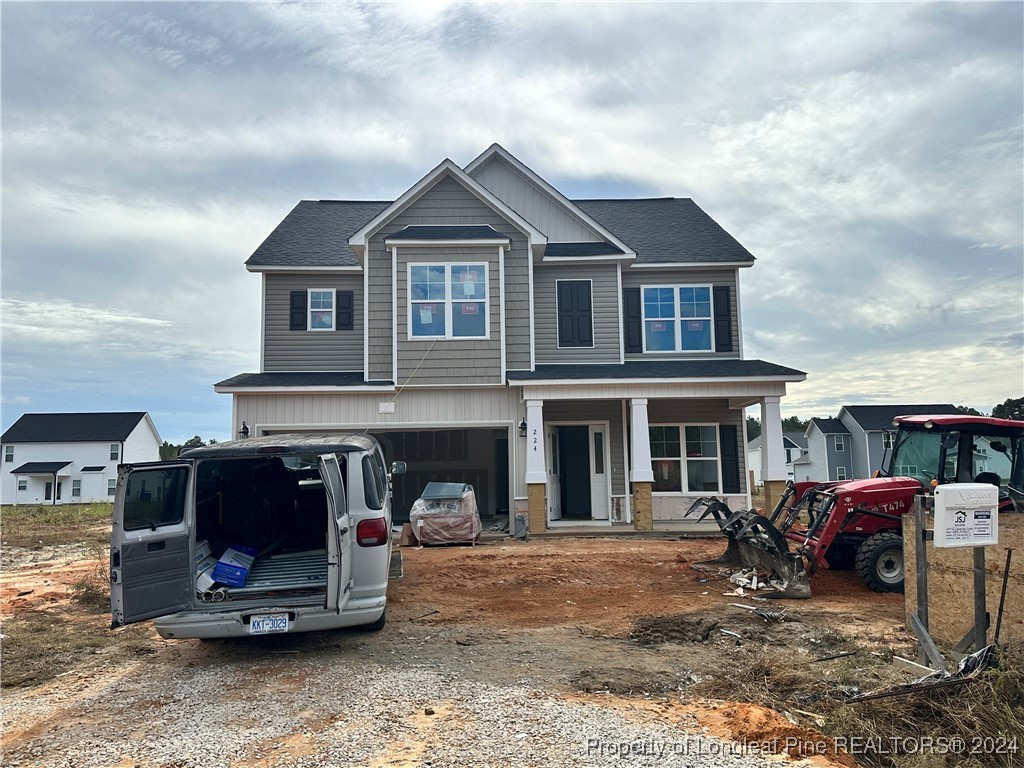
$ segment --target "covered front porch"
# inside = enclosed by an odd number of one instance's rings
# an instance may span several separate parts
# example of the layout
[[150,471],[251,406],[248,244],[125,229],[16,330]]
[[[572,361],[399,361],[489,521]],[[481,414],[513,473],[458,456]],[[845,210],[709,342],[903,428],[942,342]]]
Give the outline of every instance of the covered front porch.
[[696,500],[714,495],[736,510],[752,506],[746,455],[745,407],[759,405],[763,424],[774,426],[778,440],[767,427],[761,477],[782,486],[787,476],[782,442],[780,405],[787,381],[804,379],[802,373],[783,368],[773,377],[733,377],[729,380],[686,379],[669,377],[627,380],[593,376],[601,366],[590,366],[590,378],[564,378],[568,369],[510,374],[509,385],[520,386],[526,413],[525,477],[529,531],[533,533],[569,528],[574,530],[624,527],[647,532],[660,529],[683,534],[716,531],[714,522],[697,523],[700,510],[689,513]]

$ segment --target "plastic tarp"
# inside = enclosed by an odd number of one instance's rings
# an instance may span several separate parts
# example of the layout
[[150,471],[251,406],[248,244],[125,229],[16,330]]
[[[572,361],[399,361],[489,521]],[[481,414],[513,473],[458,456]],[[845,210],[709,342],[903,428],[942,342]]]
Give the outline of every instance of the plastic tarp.
[[414,534],[421,544],[474,543],[482,531],[482,527],[473,487],[467,484],[441,483],[429,483],[419,498],[413,504],[410,511],[410,521]]

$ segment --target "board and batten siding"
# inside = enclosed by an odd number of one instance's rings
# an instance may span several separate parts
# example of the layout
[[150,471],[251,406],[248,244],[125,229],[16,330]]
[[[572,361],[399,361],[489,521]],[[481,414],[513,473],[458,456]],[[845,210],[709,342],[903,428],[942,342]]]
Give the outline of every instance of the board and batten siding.
[[[364,366],[363,351],[363,277],[359,274],[322,273],[284,274],[268,273],[265,277],[264,345],[263,368],[264,372],[297,371],[362,371]],[[289,331],[290,291],[309,289],[349,290],[353,292],[354,304],[353,329],[340,331]]]
[[[398,293],[396,333],[398,348],[398,379],[403,386],[485,384],[501,384],[500,336],[501,332],[500,301],[498,274],[498,248],[494,246],[478,247],[398,247]],[[487,339],[410,339],[409,332],[408,272],[410,263],[483,263],[487,264],[489,334]]]
[[[392,346],[400,321],[392,316],[392,298],[391,251],[383,242],[390,235],[412,225],[486,225],[511,238],[511,245],[505,252],[506,321],[505,326],[506,360],[508,369],[529,369],[530,365],[529,260],[527,236],[452,177],[444,177],[373,235],[368,243],[369,301],[369,378],[373,380],[393,380]],[[492,289],[498,286],[497,247],[492,249],[495,260],[493,269],[489,267],[489,278]],[[432,248],[431,261],[442,262],[449,261],[444,248]],[[499,325],[492,322],[492,338],[498,339],[494,334]],[[397,302],[401,312],[404,296]],[[438,341],[437,347],[451,342]]]
[[547,236],[550,242],[600,242],[604,239],[592,228],[567,210],[564,205],[554,199],[531,180],[523,175],[499,156],[494,155],[483,165],[472,172],[473,178],[503,202]]
[[[620,325],[617,272],[616,264],[589,265],[583,263],[576,265],[543,266],[534,269],[535,348],[537,364],[580,363],[618,363],[620,359]],[[558,347],[557,300],[557,284],[559,280],[591,280],[591,303],[593,315],[594,347]]]
[[[516,427],[525,416],[521,388],[500,386],[468,388],[426,388],[406,389],[397,394],[393,392],[347,392],[340,388],[337,393],[234,394],[238,422],[245,420],[255,434],[330,430],[369,432],[468,427]],[[510,478],[517,497],[525,497],[526,491],[523,469],[525,465],[525,439],[516,437],[509,442],[516,469]],[[380,405],[393,402],[395,414],[380,414]]]
[[[716,357],[733,358],[740,358],[740,345],[738,303],[738,270],[734,268],[704,268],[663,270],[650,268],[622,268],[622,289],[649,286],[698,285],[730,286],[730,324],[732,336],[732,351],[724,353],[698,353],[698,356],[712,355]],[[680,359],[693,358],[696,353],[684,353],[658,352],[644,354],[640,353],[626,354],[626,360],[653,359]]]
[[622,400],[588,400],[586,401],[553,401],[544,403],[543,414],[544,422],[555,422],[572,421],[590,424],[597,422],[609,422],[609,430],[605,437],[610,463],[612,495],[622,495],[626,493],[626,485],[622,414]]

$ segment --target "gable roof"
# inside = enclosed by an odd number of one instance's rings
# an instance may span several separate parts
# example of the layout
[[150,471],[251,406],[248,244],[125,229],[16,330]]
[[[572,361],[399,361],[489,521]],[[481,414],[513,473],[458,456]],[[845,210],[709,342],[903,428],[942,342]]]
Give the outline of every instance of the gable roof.
[[689,198],[651,198],[645,199],[601,199],[576,201],[579,207],[589,213],[630,246],[638,256],[632,268],[644,264],[738,264],[742,266],[752,266],[755,260],[754,256],[723,228]]
[[526,234],[533,246],[546,244],[547,239],[541,232],[450,160],[445,159],[429,172],[394,202],[381,211],[350,236],[347,242],[358,259],[365,249],[368,238],[388,221],[399,214],[442,179],[451,178]]
[[[569,200],[496,144],[466,167],[471,172],[484,157],[498,153],[567,210],[590,224],[606,236],[604,243],[547,243],[544,258],[570,259],[607,257],[633,261],[632,268],[644,266],[702,264],[752,266],[756,258],[690,198],[602,199]],[[299,201],[245,262],[249,271],[296,270],[359,270],[361,245],[370,231],[406,206],[446,175],[453,177],[528,233],[536,247],[547,242],[542,233],[451,161],[446,159],[395,201],[367,201],[337,200]]]
[[806,450],[808,447],[806,436],[802,432],[792,431],[783,432],[784,438],[790,440],[794,445],[796,447]]
[[862,405],[842,406],[841,411],[847,412],[861,428],[867,431],[894,431],[893,421],[896,416],[940,414],[955,414],[959,413],[955,406],[950,403],[925,405]]
[[812,425],[815,426],[824,434],[849,434],[847,427],[837,418],[812,418],[808,427],[808,431]]
[[148,416],[145,412],[106,412],[102,413],[46,413],[24,414],[5,432],[0,440],[4,443],[114,442],[125,440],[142,420]]

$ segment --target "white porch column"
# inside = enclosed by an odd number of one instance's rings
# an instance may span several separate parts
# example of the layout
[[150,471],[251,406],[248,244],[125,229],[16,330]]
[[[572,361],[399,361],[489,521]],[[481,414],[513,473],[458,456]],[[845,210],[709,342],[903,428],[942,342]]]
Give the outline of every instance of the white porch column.
[[651,457],[649,437],[649,427],[647,409],[647,398],[630,400],[631,412],[631,439],[630,482],[653,482],[654,478]]
[[782,429],[782,420],[780,406],[780,396],[769,396],[761,399],[761,414],[762,436],[761,459],[761,474],[763,482],[774,481],[787,481],[787,474]]
[[543,422],[543,400],[526,400],[527,437],[526,456],[526,474],[525,479],[527,484],[537,483],[541,484],[546,483],[547,479],[545,456],[545,442]]

